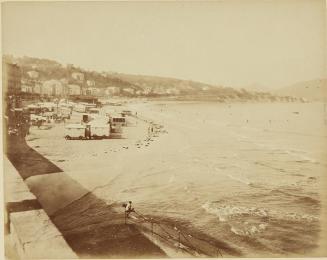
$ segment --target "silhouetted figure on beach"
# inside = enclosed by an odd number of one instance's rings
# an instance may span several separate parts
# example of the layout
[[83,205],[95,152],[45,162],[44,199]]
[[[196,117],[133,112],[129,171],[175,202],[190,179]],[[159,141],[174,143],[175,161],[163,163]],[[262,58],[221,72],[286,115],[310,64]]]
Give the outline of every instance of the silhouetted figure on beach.
[[37,121],[36,121],[38,129],[40,128],[42,124],[42,120],[37,119]]

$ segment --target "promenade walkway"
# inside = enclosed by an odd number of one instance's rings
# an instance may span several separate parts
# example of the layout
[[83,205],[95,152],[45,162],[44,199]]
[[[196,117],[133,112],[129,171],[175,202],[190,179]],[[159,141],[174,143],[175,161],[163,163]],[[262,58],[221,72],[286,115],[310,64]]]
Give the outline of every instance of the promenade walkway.
[[[16,238],[15,245],[20,241],[19,254],[31,255],[34,251],[37,258],[41,258],[42,251],[47,254],[47,240],[50,244],[52,236],[54,240],[51,251],[53,258],[120,258],[124,257],[139,258],[152,257],[161,258],[166,257],[165,253],[132,224],[125,224],[123,210],[119,212],[111,207],[65,173],[59,168],[36,151],[28,146],[24,138],[13,138],[7,141],[7,152],[8,158],[4,170],[5,175],[9,175],[9,171],[20,177],[20,181],[16,180],[12,181],[9,178],[5,180],[5,186],[8,186],[7,190],[16,183],[21,195],[25,193],[26,199],[12,200],[18,196],[15,192],[8,191],[8,198],[7,204],[16,209],[25,205],[26,211],[9,210],[10,228]],[[37,234],[33,234],[32,229],[42,233],[41,237]],[[89,200],[86,209],[84,199]],[[62,248],[67,248],[66,253]],[[24,222],[24,218],[30,220]],[[48,255],[44,258],[52,258]]]

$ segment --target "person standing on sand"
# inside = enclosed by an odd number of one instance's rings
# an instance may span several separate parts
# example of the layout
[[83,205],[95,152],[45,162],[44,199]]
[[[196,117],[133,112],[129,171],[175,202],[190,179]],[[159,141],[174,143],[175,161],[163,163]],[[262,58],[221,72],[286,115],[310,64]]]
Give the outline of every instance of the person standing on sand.
[[37,124],[38,130],[40,128],[42,124],[42,120],[37,119]]
[[30,135],[29,134],[30,123],[28,119],[25,120],[26,128],[26,135]]

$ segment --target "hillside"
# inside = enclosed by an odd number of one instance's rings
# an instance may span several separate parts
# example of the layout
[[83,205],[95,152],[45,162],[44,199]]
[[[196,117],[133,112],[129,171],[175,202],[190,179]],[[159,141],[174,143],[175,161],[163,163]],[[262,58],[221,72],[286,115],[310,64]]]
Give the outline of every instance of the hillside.
[[[238,101],[259,100],[276,101],[280,100],[285,101],[293,101],[289,98],[278,97],[268,93],[252,91],[223,86],[216,86],[194,81],[162,77],[105,72],[89,71],[73,65],[72,64],[64,65],[52,60],[27,57],[15,57],[7,55],[2,58],[10,63],[15,63],[21,67],[22,73],[22,81],[26,84],[35,84],[35,82],[41,85],[48,81],[57,81],[61,84],[74,84],[84,88],[88,87],[93,89],[97,96],[113,95],[131,97],[165,97],[189,100],[214,100],[222,102],[227,101]],[[106,90],[114,88],[115,92],[108,94]],[[79,74],[83,78],[74,77],[74,74]]]
[[27,72],[34,71],[38,72],[38,80],[42,82],[49,80],[61,80],[65,79],[67,83],[74,84],[81,84],[81,82],[71,77],[73,73],[83,73],[85,80],[91,80],[96,82],[96,88],[104,88],[108,86],[116,86],[120,88],[135,87],[131,83],[122,81],[121,79],[114,77],[107,77],[98,72],[92,71],[88,71],[73,65],[63,65],[57,62],[52,60],[35,58],[27,57],[26,56],[22,57],[4,56],[3,59],[9,62],[18,64],[22,71],[22,78],[26,80],[31,79]]
[[283,95],[287,95],[302,98],[304,98],[308,100],[317,101],[327,100],[327,79],[316,79],[318,80],[314,80],[299,82],[295,84],[277,90],[275,94]]

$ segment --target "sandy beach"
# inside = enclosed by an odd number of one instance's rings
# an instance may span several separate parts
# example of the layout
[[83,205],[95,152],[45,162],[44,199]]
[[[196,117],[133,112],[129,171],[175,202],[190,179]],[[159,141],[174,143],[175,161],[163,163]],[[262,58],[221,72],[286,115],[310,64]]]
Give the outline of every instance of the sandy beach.
[[[115,210],[121,214],[120,203],[132,200],[138,212],[163,223],[167,229],[178,226],[191,237],[196,235],[214,242],[220,247],[224,256],[260,256],[307,255],[318,254],[319,245],[321,197],[319,182],[326,167],[324,162],[326,142],[324,122],[311,117],[312,113],[318,113],[321,108],[318,104],[213,104],[184,102],[157,103],[130,103],[125,107],[138,113],[139,118],[131,117],[132,126],[124,128],[124,139],[88,140],[64,140],[64,124],[42,129],[32,128],[27,140],[28,145],[41,154],[86,190],[88,195],[101,200],[100,204],[93,205],[87,197],[71,203],[63,209],[53,212],[53,219],[57,226],[62,225],[62,230],[73,230],[73,234],[82,232],[78,226],[70,226],[77,221],[83,226],[88,223],[101,226],[103,220],[94,222],[105,207],[114,205]],[[148,131],[150,121],[156,125],[154,133],[150,137]],[[79,121],[81,114],[74,114],[70,122]],[[311,126],[302,123],[311,119]],[[78,214],[84,206],[85,215]],[[88,214],[93,206],[96,213]],[[280,117],[282,111],[284,116]]]
[[2,86],[3,106],[5,249],[6,257],[29,259],[54,258],[90,259],[163,258],[300,258],[327,257],[327,103],[325,1],[250,1],[209,1],[205,2],[157,1],[131,2],[125,1],[60,1],[47,3],[8,1],[2,4]]

